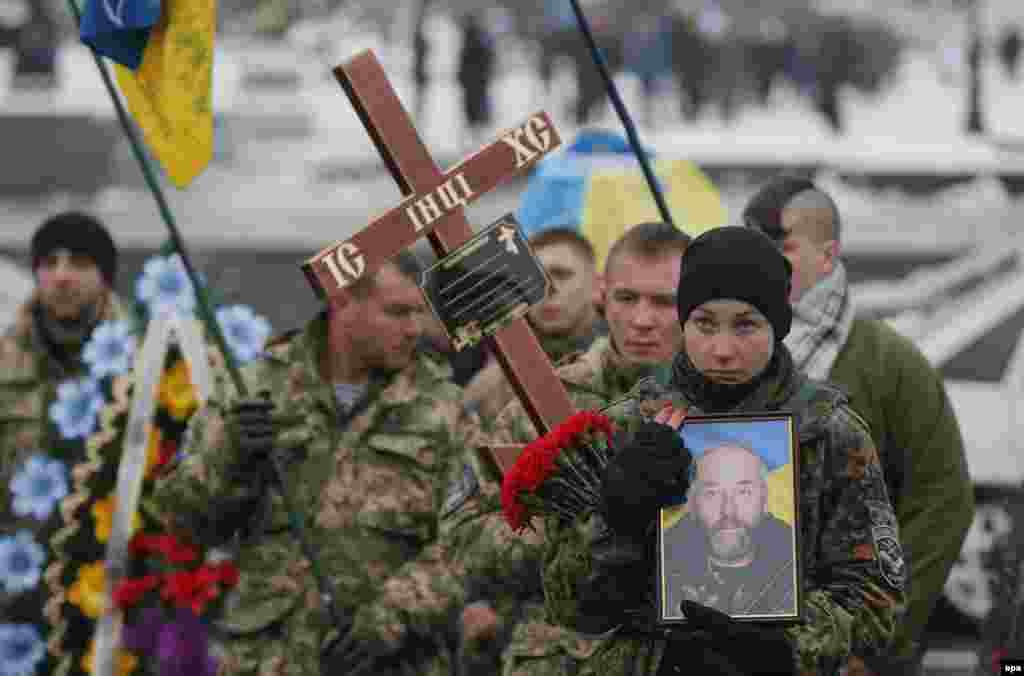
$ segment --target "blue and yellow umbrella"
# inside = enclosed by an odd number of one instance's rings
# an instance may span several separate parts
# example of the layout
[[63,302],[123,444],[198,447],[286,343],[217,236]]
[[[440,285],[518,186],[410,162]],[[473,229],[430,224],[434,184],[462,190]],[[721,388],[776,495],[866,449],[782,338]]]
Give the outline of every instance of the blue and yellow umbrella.
[[[614,133],[601,130],[583,130],[565,150],[542,161],[527,186],[515,215],[527,237],[548,229],[567,226],[579,229],[593,244],[600,270],[612,243],[630,227],[642,222],[662,220],[639,163],[625,138]],[[707,230],[725,224],[726,215],[718,190],[709,178],[691,161],[652,158],[652,163],[676,226],[694,237]]]

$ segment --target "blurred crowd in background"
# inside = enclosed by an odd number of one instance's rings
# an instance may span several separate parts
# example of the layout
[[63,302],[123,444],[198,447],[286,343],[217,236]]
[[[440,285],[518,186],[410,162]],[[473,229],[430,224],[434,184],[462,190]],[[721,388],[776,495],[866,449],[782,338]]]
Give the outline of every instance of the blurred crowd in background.
[[[615,72],[630,72],[639,80],[645,105],[643,121],[654,124],[653,102],[658,94],[671,90],[676,94],[680,116],[693,122],[704,110],[715,108],[728,125],[743,106],[769,106],[774,84],[784,81],[810,102],[836,132],[845,130],[838,92],[845,84],[867,94],[881,92],[899,65],[902,49],[921,46],[934,53],[936,66],[946,83],[955,84],[967,76],[975,43],[980,58],[999,59],[1009,77],[1016,77],[1022,47],[1021,26],[1001,15],[1016,12],[1005,0],[912,0],[899,3],[831,3],[826,0],[790,0],[768,3],[749,3],[738,0],[603,0],[584,3],[607,61]],[[430,85],[431,36],[428,17],[439,11],[457,18],[463,43],[457,77],[466,94],[465,112],[470,125],[486,125],[491,116],[487,90],[499,67],[509,65],[503,40],[511,36],[528,45],[530,64],[549,88],[558,67],[568,67],[576,78],[577,96],[569,115],[580,125],[587,123],[604,100],[603,84],[579,35],[568,0],[534,0],[487,6],[465,0],[420,0],[404,3],[382,3],[365,0],[224,0],[218,7],[221,32],[273,41],[302,41],[312,26],[337,28],[337,24],[360,25],[400,41],[411,40],[418,99]],[[56,54],[62,40],[72,34],[70,13],[61,0],[0,0],[0,47],[14,50],[14,86],[32,88],[54,86]],[[972,11],[992,18],[972,33]]]

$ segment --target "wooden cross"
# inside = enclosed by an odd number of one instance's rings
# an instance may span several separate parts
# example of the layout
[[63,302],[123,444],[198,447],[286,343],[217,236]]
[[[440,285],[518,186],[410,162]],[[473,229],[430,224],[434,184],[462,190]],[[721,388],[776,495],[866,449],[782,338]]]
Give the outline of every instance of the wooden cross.
[[[502,182],[528,169],[562,142],[549,117],[543,112],[534,113],[525,123],[502,134],[496,142],[482,148],[445,173],[438,168],[418,134],[375,55],[368,49],[333,71],[404,196],[403,201],[350,238],[327,247],[302,265],[308,280],[320,297],[338,292],[361,277],[373,274],[380,266],[425,235],[439,259],[474,235],[464,213],[464,207]],[[525,319],[515,319],[494,334],[497,359],[540,435],[545,433],[575,412],[571,399]],[[519,447],[497,447],[490,449],[498,466],[505,472],[519,454]]]

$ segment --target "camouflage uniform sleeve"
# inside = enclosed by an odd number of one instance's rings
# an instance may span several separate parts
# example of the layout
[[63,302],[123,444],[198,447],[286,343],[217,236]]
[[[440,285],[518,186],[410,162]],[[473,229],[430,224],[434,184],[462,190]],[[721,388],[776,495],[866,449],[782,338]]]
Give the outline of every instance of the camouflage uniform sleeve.
[[214,547],[223,544],[251,519],[254,504],[260,497],[259,484],[237,471],[239,448],[225,421],[227,406],[212,398],[190,420],[183,456],[157,484],[153,494],[153,505],[168,526],[178,532],[189,534],[205,546]]
[[516,398],[503,407],[490,424],[486,424],[483,429],[487,443],[497,445],[527,444],[537,437],[537,433],[522,403]]
[[794,642],[800,673],[831,673],[839,662],[844,661],[852,654],[871,656],[880,654],[888,648],[905,605],[906,570],[894,511],[888,498],[880,462],[865,423],[845,405],[836,410],[827,429],[825,442],[816,446],[818,462],[805,451],[801,473],[802,518],[811,522],[801,526],[804,533],[817,533],[817,542],[802,542],[802,547],[816,547],[816,556],[803,556],[804,565],[805,622],[787,630]]

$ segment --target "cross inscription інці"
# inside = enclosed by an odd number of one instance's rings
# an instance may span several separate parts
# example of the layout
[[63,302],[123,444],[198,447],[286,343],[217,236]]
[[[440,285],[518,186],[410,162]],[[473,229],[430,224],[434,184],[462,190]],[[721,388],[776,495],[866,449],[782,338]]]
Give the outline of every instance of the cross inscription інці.
[[[435,163],[372,51],[366,50],[333,70],[405,199],[350,238],[327,247],[302,264],[307,279],[320,297],[337,293],[364,275],[371,275],[384,263],[425,236],[440,259],[474,235],[462,209],[481,195],[533,166],[541,157],[560,145],[560,139],[547,113],[537,112],[521,125],[501,134],[497,141],[478,150],[444,174]],[[515,319],[493,334],[496,357],[538,431],[542,435],[574,413],[574,407],[562,383],[525,319]],[[491,448],[495,461],[502,470],[508,470],[518,453],[519,447]]]

